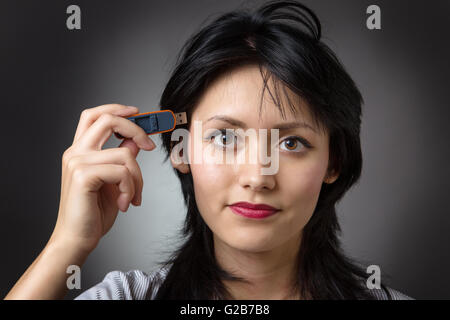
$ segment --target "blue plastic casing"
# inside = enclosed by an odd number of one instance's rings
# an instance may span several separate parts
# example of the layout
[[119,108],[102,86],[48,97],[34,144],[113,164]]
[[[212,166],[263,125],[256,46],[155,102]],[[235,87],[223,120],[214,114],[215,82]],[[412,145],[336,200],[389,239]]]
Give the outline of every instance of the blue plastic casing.
[[[138,114],[127,118],[129,120],[133,122],[143,129],[147,134],[154,134],[166,132],[171,131],[175,128],[176,124],[176,119],[174,113],[170,110],[159,110],[161,111],[156,111]],[[115,133],[116,137],[122,139],[124,137],[118,133]]]

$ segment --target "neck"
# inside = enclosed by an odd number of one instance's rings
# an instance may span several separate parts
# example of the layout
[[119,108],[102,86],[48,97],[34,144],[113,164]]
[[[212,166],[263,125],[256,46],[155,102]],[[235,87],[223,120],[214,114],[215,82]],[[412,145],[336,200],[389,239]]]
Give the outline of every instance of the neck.
[[293,286],[296,281],[297,275],[297,259],[301,241],[301,233],[300,236],[296,236],[279,246],[268,251],[256,252],[250,252],[237,249],[229,246],[214,235],[214,246],[217,263],[225,270],[248,281],[248,283],[224,280],[224,284],[234,300],[235,299],[245,300],[250,299],[254,300],[289,299],[300,299],[298,292],[293,292]]

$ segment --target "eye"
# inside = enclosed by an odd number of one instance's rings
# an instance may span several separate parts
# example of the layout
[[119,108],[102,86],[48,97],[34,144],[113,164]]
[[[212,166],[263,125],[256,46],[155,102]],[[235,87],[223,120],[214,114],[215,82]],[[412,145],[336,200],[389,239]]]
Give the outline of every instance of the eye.
[[[233,138],[237,139],[237,137],[231,132],[227,132],[226,129],[220,129],[220,134],[214,134],[210,136],[209,135],[209,139],[214,138],[214,142],[219,146],[225,148],[229,146],[233,145]],[[236,145],[236,141],[234,141],[234,145]]]
[[285,145],[286,147],[284,150],[296,152],[300,152],[305,148],[311,148],[310,144],[304,139],[300,137],[296,136],[290,136],[281,142],[281,145]]

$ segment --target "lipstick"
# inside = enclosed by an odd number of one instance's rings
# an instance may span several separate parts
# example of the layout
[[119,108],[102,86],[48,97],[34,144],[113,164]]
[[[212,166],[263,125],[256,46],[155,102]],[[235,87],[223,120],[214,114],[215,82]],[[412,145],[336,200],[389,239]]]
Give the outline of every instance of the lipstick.
[[257,219],[261,219],[265,218],[274,214],[280,210],[266,204],[254,204],[247,202],[238,202],[229,206],[232,211],[236,214],[249,218]]

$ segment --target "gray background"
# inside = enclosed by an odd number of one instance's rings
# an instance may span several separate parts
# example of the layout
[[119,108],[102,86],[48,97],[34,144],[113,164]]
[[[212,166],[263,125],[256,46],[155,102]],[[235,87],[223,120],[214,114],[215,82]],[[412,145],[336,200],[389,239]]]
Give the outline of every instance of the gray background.
[[[139,106],[142,112],[155,110],[180,47],[207,17],[236,8],[242,1],[197,0],[181,1],[1,1],[0,5],[0,89],[2,143],[1,148],[1,209],[0,240],[2,255],[0,270],[0,296],[4,296],[41,251],[53,230],[59,204],[61,157],[72,141],[81,111],[85,108],[113,102]],[[450,207],[447,201],[449,186],[449,131],[448,84],[450,50],[447,19],[450,8],[450,1],[404,1],[324,1],[303,1],[316,11],[323,25],[324,40],[338,55],[360,88],[366,102],[363,107],[362,142],[364,161],[362,178],[338,206],[345,248],[349,254],[363,262],[380,265],[384,279],[390,286],[415,298],[450,298],[450,259],[449,255]],[[164,250],[171,250],[172,239],[185,216],[179,183],[168,164],[162,165],[163,154],[158,146],[156,151],[139,153],[138,159],[144,178],[143,205],[118,216],[116,223],[82,267],[82,290],[71,290],[66,297],[70,299],[102,280],[108,271],[138,269],[151,272]],[[382,9],[382,30],[370,31],[365,27],[366,7],[377,3]],[[77,31],[66,30],[66,7],[77,3],[82,9],[82,29]],[[105,147],[116,147],[120,142],[113,136]],[[247,6],[261,2],[247,0]]]

